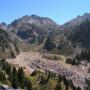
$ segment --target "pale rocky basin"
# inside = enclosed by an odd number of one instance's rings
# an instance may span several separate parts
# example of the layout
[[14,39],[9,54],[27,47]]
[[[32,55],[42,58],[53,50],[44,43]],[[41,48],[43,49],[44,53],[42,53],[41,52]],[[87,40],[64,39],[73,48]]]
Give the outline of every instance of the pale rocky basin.
[[[21,52],[20,55],[19,55],[14,59],[7,59],[8,62],[12,64],[14,64],[18,66],[21,66],[25,68],[25,73],[30,74],[36,69],[37,69],[36,65],[37,66],[43,70],[48,70],[52,71],[57,74],[60,74],[66,76],[67,79],[72,80],[73,80],[74,85],[76,86],[80,86],[82,90],[84,90],[85,82],[85,77],[88,78],[90,78],[90,73],[87,73],[87,67],[85,66],[79,65],[81,66],[72,66],[65,63],[65,58],[61,59],[63,60],[55,61],[49,60],[42,57],[42,56],[43,55],[38,52]],[[88,67],[90,67],[90,64],[88,64]]]

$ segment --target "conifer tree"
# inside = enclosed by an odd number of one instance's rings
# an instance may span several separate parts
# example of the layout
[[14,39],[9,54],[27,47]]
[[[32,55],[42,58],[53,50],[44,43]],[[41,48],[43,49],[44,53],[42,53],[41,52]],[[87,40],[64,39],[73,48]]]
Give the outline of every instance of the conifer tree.
[[14,66],[12,73],[12,87],[16,89],[18,88],[18,80],[17,71],[15,67]]
[[19,85],[23,88],[24,88],[25,76],[24,72],[22,67],[18,69],[18,75]]
[[55,90],[62,90],[62,88],[61,83],[57,83],[56,88],[55,86]]

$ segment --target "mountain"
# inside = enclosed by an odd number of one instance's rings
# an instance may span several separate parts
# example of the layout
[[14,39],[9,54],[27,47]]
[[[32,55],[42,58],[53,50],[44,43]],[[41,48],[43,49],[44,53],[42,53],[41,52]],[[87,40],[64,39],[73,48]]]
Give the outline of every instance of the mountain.
[[[5,23],[1,23],[0,26],[0,57],[1,62],[0,64],[0,68],[2,69],[0,73],[1,79],[1,84],[4,83],[3,86],[6,86],[4,82],[5,81],[10,83],[5,83],[11,85],[13,86],[11,87],[17,88],[21,88],[25,89],[30,87],[33,86],[35,90],[38,88],[38,90],[42,89],[41,85],[46,87],[44,88],[51,88],[52,90],[53,81],[57,88],[54,89],[58,89],[58,85],[60,84],[61,78],[61,77],[65,76],[64,77],[61,82],[70,80],[69,81],[71,84],[67,87],[71,89],[83,90],[85,85],[86,85],[85,80],[89,79],[89,75],[90,69],[89,71],[90,51],[90,14],[88,13],[87,13],[82,16],[79,16],[76,18],[63,25],[59,25],[57,24],[52,20],[48,18],[45,18],[34,15],[28,16],[27,15],[16,20],[11,23],[12,24],[6,25]],[[30,53],[25,52],[15,59],[14,59],[14,63],[16,67],[15,69],[14,65],[12,70],[12,66],[2,59],[1,58],[15,58],[19,53],[19,50],[21,53],[21,50],[39,50],[40,52],[41,53],[34,52],[36,53],[28,52]],[[36,70],[40,68],[40,69],[45,70],[46,67],[46,73],[42,73],[41,71],[40,75],[36,78],[34,77],[37,76],[39,72]],[[32,75],[29,78],[25,77],[32,71],[33,71]],[[57,62],[58,59],[63,60],[63,62]],[[20,66],[24,65],[23,66],[23,67],[18,68],[17,65]],[[10,60],[11,61],[7,60],[12,63],[13,59],[10,59]],[[56,78],[57,79],[53,79],[52,75]],[[37,79],[40,83],[36,83]],[[35,83],[36,84],[33,83],[33,82],[35,78]],[[83,69],[81,69],[81,66],[83,66]],[[24,70],[26,74],[24,76]],[[58,79],[59,83],[56,83]],[[48,54],[50,53],[55,53],[53,54]],[[60,77],[55,77],[58,75]],[[25,86],[24,84],[23,80],[24,82],[25,80]],[[37,85],[37,87],[35,87],[35,84]],[[47,52],[48,53],[43,53],[43,52]],[[30,70],[29,72],[29,68],[31,68]],[[50,86],[51,84],[51,87],[47,87]],[[32,89],[31,87],[30,90]]]
[[79,16],[61,26],[63,28],[59,28],[59,30],[54,32],[51,34],[50,34],[49,38],[45,44],[44,49],[48,50],[49,52],[54,53],[68,55],[74,55],[78,53],[81,53],[82,50],[90,49],[90,15],[89,13],[85,13],[83,16]]
[[0,22],[0,28],[5,29],[3,30],[7,29],[7,27],[6,23],[2,22],[1,24]]
[[76,43],[83,47],[87,47],[85,48],[90,49],[90,20],[87,19],[84,21],[79,25],[75,27],[68,37],[68,38],[74,45]]
[[84,21],[87,19],[90,20],[90,13],[85,13],[84,15],[80,16],[80,15],[73,19],[67,22],[63,25],[67,30],[70,29],[72,30],[75,26],[79,25]]
[[64,33],[66,33],[64,31],[60,30],[56,31],[51,33],[50,34],[47,39],[45,43],[44,48],[45,49],[49,52],[52,53],[64,55],[69,55],[73,54],[73,48],[71,44],[71,41],[67,39],[67,38]]
[[28,16],[28,15],[22,17],[18,19],[13,21],[11,24],[7,25],[4,23],[0,24],[0,27],[4,28],[2,29],[6,29],[5,31],[9,34],[10,38],[12,41],[16,41],[18,45],[20,50],[45,50],[51,53],[62,54],[67,55],[71,55],[79,53],[84,49],[90,49],[90,41],[89,37],[90,29],[90,13],[86,13],[82,16],[78,16],[70,21],[62,25],[58,25],[57,23],[50,19],[45,17],[42,17],[35,15]]
[[43,46],[44,43],[46,39],[48,33],[49,33],[58,29],[58,25],[54,21],[50,19],[45,17],[41,17],[36,15],[30,15],[32,16],[25,15],[27,16],[24,16],[18,19],[13,21],[10,25],[7,26],[8,30],[10,31],[16,36],[23,42],[28,45],[24,46],[26,45],[23,46],[27,47],[25,46],[30,47],[37,45],[35,46],[41,46],[39,47]]
[[70,40],[71,41],[73,45],[79,45],[80,47],[84,47],[88,49],[90,49],[90,35],[89,37],[90,33],[90,13],[85,13],[85,14],[81,16],[77,16],[77,18],[75,18],[68,22],[63,25],[63,26],[65,29],[65,31],[67,31],[65,35],[67,36],[68,40]]
[[10,37],[6,31],[2,29],[0,29],[0,59],[3,58],[8,58],[12,57],[10,58],[15,58],[18,53],[19,55],[19,52],[16,42],[12,41],[10,38]]
[[28,24],[28,23],[31,24],[44,25],[49,25],[47,26],[53,25],[51,26],[57,25],[54,21],[50,19],[45,17],[41,17],[36,15],[32,15],[30,16],[26,15],[18,19],[13,21],[11,24],[11,26],[16,27],[14,28],[18,27],[17,28],[21,26],[23,23]]

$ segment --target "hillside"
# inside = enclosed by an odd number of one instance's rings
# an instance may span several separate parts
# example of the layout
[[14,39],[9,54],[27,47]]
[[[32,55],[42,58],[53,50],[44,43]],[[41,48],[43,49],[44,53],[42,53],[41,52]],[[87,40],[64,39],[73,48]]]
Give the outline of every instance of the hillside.
[[75,18],[67,22],[63,25],[66,29],[67,30],[71,29],[71,30],[75,27],[79,25],[87,19],[90,20],[90,13],[85,13],[85,14],[81,16],[79,15]]
[[79,26],[76,26],[72,32],[71,32],[69,37],[68,35],[68,39],[74,44],[79,44],[80,46],[85,47],[88,49],[90,49],[90,20],[86,19],[86,20],[82,22]]
[[90,32],[90,14],[88,13],[84,14],[84,15],[74,19],[68,22],[61,26],[63,27],[58,29],[60,30],[51,33],[49,37],[49,39],[47,43],[46,41],[45,48],[48,50],[48,43],[51,49],[50,51],[49,49],[49,51],[53,53],[53,52],[59,54],[70,55],[74,55],[78,53],[81,53],[82,50],[90,49],[90,44],[89,40],[90,42],[90,36],[89,38]]
[[[42,17],[35,15],[30,15],[32,16],[25,15],[27,16],[24,16],[18,19],[13,21],[12,23],[7,26],[7,29],[12,32],[15,36],[19,38],[19,40],[23,42],[24,43],[23,46],[21,44],[22,48],[26,48],[27,45],[27,49],[28,48],[32,48],[31,49],[34,47],[39,47],[40,50],[42,48],[45,41],[48,33],[54,31],[58,29],[58,25],[52,20],[48,18],[44,17]],[[26,45],[24,45],[25,43]]]
[[10,58],[10,57],[12,58],[17,57],[15,56],[20,53],[19,52],[17,45],[14,41],[12,42],[8,34],[5,30],[1,29],[0,30],[0,50],[1,54],[0,52],[0,58]]
[[14,42],[17,38],[18,47],[19,45],[20,50],[36,50],[40,51],[45,50],[51,53],[53,53],[65,55],[72,55],[77,54],[77,49],[80,54],[82,50],[89,49],[90,47],[89,39],[90,19],[90,15],[89,13],[85,13],[83,16],[79,16],[66,23],[63,25],[59,25],[52,20],[48,18],[44,17],[42,17],[35,15],[28,16],[28,15],[22,17],[18,19],[13,21],[11,24],[7,25],[4,23],[1,24],[1,27],[5,29],[6,28],[8,32],[11,37],[10,37]]

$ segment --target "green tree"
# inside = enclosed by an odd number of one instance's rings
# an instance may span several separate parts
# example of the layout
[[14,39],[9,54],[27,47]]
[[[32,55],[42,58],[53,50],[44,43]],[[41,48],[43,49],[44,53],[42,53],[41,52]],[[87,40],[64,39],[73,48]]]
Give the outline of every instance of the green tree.
[[0,72],[0,82],[4,83],[6,80],[6,79],[5,72],[4,74],[1,70]]
[[90,90],[90,80],[85,79],[87,80],[86,81],[87,85],[86,90]]
[[67,79],[66,82],[66,90],[69,90],[69,83]]
[[18,69],[18,77],[19,85],[23,88],[24,88],[25,76],[24,72],[22,67]]
[[11,58],[15,58],[16,57],[13,51],[9,52],[11,53]]
[[66,78],[67,77],[63,76],[64,85],[66,85]]
[[62,88],[61,83],[57,83],[55,89],[56,90],[62,90]]
[[81,90],[82,89],[78,86],[77,90]]
[[25,86],[27,90],[33,90],[31,81],[27,78],[25,78]]
[[58,79],[58,83],[61,83],[62,82],[62,78],[60,74],[59,73]]
[[46,81],[48,82],[50,78],[50,71],[48,71],[48,76]]
[[12,65],[8,64],[5,66],[5,70],[8,75],[12,74],[11,73],[11,66]]
[[12,73],[12,87],[16,89],[18,88],[18,80],[17,71],[15,67],[14,66]]
[[73,85],[72,89],[75,90],[77,90],[77,88]]
[[48,50],[49,51],[53,50],[56,46],[56,44],[52,41],[51,37],[47,37],[47,39],[45,43],[44,49]]

